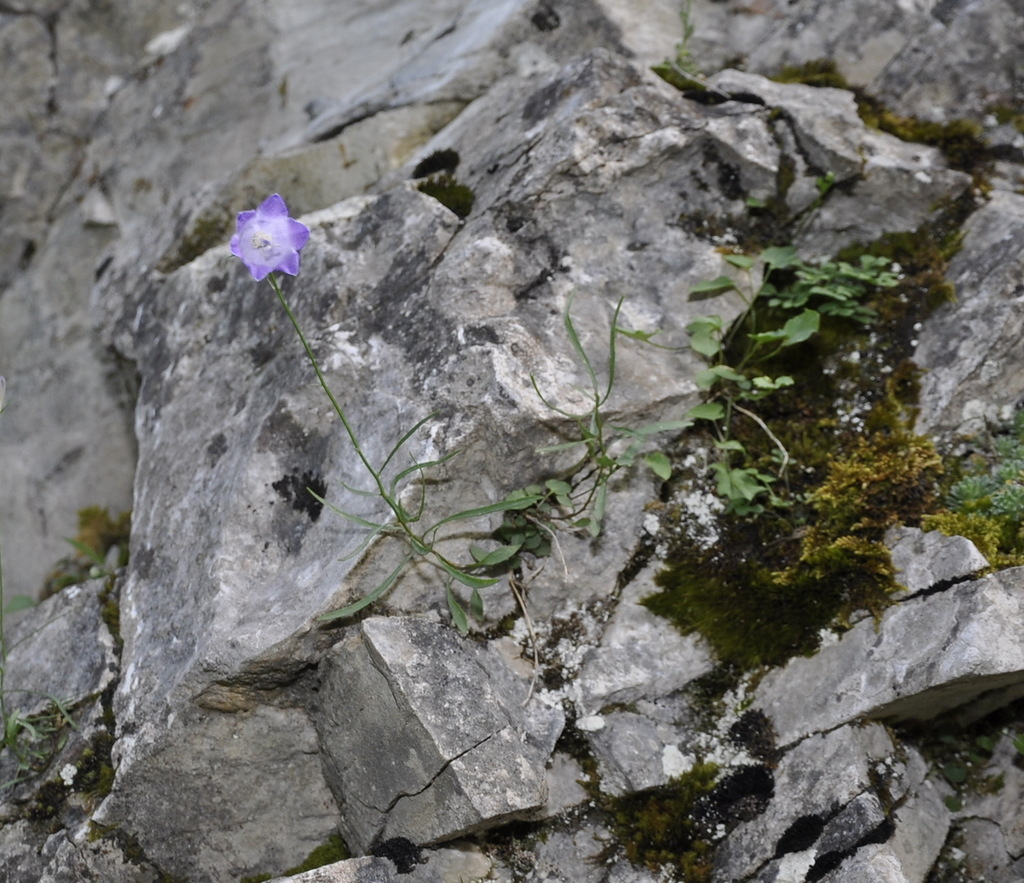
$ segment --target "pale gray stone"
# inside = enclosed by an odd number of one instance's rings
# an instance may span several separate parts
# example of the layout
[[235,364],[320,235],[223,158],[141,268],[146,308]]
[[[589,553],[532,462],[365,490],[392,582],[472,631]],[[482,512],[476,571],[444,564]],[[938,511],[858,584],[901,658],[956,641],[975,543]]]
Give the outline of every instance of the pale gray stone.
[[937,587],[947,587],[953,583],[962,581],[989,567],[989,563],[972,542],[964,537],[948,537],[938,531],[924,532],[917,528],[897,527],[889,530],[886,535],[886,542],[890,547],[895,578],[905,591],[898,593],[894,597],[904,597]]
[[[373,857],[359,857],[339,862],[298,874],[276,878],[270,883],[345,883],[392,883],[398,879],[394,865],[388,859]],[[404,877],[410,880],[415,878]]]
[[677,746],[683,741],[683,731],[667,722],[654,720],[646,715],[623,711],[617,711],[600,716],[594,722],[600,726],[587,732],[587,736],[598,761],[602,790],[616,797],[666,784],[672,776],[671,765],[667,768],[664,758],[668,748],[674,757],[678,752]]
[[882,782],[897,801],[906,792],[908,769],[899,758],[899,750],[882,726],[873,723],[860,726],[848,726],[806,738],[784,754],[774,772],[774,796],[765,812],[752,820],[742,823],[726,837],[716,853],[713,879],[720,882],[743,880],[753,876],[763,864],[775,858],[785,863],[764,868],[764,881],[781,880],[780,870],[798,864],[806,871],[816,859],[810,843],[777,855],[788,831],[791,837],[795,826],[819,823],[818,835],[843,807],[874,792]]
[[902,804],[897,806],[893,813],[893,834],[887,845],[898,859],[908,883],[924,883],[929,877],[939,854],[946,842],[950,827],[950,817],[944,801],[949,789],[936,775],[927,779],[912,791]]
[[550,723],[561,720],[561,711],[528,717],[523,711],[529,683],[495,682],[480,657],[496,651],[471,646],[441,622],[403,617],[369,618],[324,659],[316,718],[328,780],[343,810],[342,829],[348,844],[363,852],[380,840],[403,836],[418,844],[441,840],[527,816],[544,806],[548,797],[543,769],[562,726],[552,730]]
[[977,434],[1009,413],[1024,397],[1024,375],[1016,361],[1022,331],[1019,304],[1021,275],[1024,271],[1024,257],[1017,245],[1024,233],[1024,195],[998,191],[964,224],[963,245],[951,262],[947,276],[957,289],[957,301],[940,307],[923,326],[914,359],[926,371],[922,379],[917,429],[927,433]]
[[629,703],[642,698],[655,699],[672,694],[712,669],[713,662],[706,644],[695,635],[683,636],[663,618],[658,617],[640,603],[644,598],[657,592],[649,569],[635,577],[624,591],[598,645],[588,653],[577,682],[580,690],[579,711],[585,715],[598,711],[604,704]]
[[755,704],[773,720],[782,746],[861,717],[925,720],[983,697],[987,710],[1024,693],[1024,651],[1016,625],[1024,613],[1021,590],[1024,569],[1013,568],[935,595],[913,598],[889,608],[877,622],[867,618],[811,658],[799,658],[768,674],[758,688]]

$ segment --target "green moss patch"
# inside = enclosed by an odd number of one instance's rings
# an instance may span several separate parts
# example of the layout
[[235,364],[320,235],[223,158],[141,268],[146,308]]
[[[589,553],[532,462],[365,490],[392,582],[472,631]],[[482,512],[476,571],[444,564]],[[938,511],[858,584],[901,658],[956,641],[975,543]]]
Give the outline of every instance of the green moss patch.
[[460,218],[466,218],[472,210],[475,199],[472,189],[465,185],[459,183],[453,175],[446,173],[432,176],[417,185],[417,190],[435,199],[453,212]]
[[[942,460],[930,441],[912,434],[919,373],[909,357],[920,321],[954,294],[944,272],[959,243],[958,225],[969,209],[966,203],[949,205],[939,220],[915,232],[888,235],[866,248],[850,249],[838,256],[848,262],[865,253],[887,258],[901,266],[898,286],[879,290],[866,302],[877,318],[867,327],[841,317],[823,317],[820,333],[803,343],[787,348],[763,368],[770,376],[792,375],[795,384],[751,405],[793,461],[773,490],[779,499],[758,515],[711,514],[714,528],[701,534],[688,528],[695,516],[681,504],[669,503],[667,522],[680,528],[656,582],[661,591],[644,601],[649,608],[673,621],[685,633],[699,632],[710,642],[720,662],[736,672],[783,663],[792,656],[816,651],[823,629],[842,628],[855,611],[881,612],[896,586],[889,552],[882,539],[887,527],[898,523],[913,525],[941,509]],[[729,436],[742,444],[746,459],[741,465],[766,473],[779,473],[779,449],[757,422],[735,414]],[[665,498],[678,501],[694,491],[711,492],[706,471],[700,464],[679,470]],[[771,315],[752,315],[757,328],[773,327]],[[691,435],[676,457],[681,461],[695,444]]]

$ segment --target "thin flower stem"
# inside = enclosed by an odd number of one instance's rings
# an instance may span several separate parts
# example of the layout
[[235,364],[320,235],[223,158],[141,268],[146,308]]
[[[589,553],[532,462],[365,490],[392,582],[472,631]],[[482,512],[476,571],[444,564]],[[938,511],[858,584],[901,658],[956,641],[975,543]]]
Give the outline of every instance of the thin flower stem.
[[738,411],[756,422],[769,438],[778,448],[782,456],[782,462],[780,467],[779,474],[781,475],[786,471],[789,461],[789,455],[787,450],[777,437],[759,416],[737,404],[733,402],[733,407]]
[[341,406],[328,385],[313,351],[303,332],[282,291],[275,273],[270,273],[267,278],[285,311],[303,346],[320,384],[341,422],[358,457],[377,485],[379,494],[392,511],[403,530],[411,537],[419,538],[411,529],[400,506],[392,498],[385,488],[381,474],[374,468],[365,454],[354,431]]

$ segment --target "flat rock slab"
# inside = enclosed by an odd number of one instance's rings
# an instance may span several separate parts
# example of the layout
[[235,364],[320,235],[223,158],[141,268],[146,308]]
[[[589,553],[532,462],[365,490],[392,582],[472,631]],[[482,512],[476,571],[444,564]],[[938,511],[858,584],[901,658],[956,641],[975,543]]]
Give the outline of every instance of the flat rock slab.
[[985,694],[986,703],[995,702],[994,708],[1024,692],[1024,643],[1020,639],[1020,624],[1024,615],[1024,568],[1013,568],[936,594],[910,599],[891,608],[877,622],[869,618],[860,622],[833,645],[824,648],[812,658],[800,658],[768,674],[759,687],[754,705],[772,718],[782,745],[790,744],[813,733],[827,731],[860,717],[924,720],[968,704]]
[[899,527],[890,530],[886,535],[898,583],[904,587],[903,595],[909,595],[961,581],[989,567],[989,563],[970,539],[960,536],[949,537],[937,531],[926,532],[917,528]]
[[342,831],[349,846],[363,853],[379,841],[401,836],[420,844],[451,838],[532,813],[544,806],[547,796],[545,766],[564,722],[561,711],[539,707],[535,700],[524,707],[528,686],[511,672],[496,651],[464,640],[451,627],[430,619],[411,617],[375,617],[367,619],[332,651],[323,662],[317,723],[328,782],[343,809]]

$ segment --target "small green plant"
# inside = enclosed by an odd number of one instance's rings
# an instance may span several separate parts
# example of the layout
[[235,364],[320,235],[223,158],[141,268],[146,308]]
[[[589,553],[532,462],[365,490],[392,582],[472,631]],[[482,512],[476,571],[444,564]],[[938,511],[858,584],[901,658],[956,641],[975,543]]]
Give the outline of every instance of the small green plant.
[[[807,341],[819,332],[823,315],[867,325],[874,319],[874,311],[862,301],[875,288],[896,286],[898,279],[888,260],[863,253],[856,263],[841,261],[811,263],[798,257],[794,246],[764,248],[756,258],[740,254],[726,254],[725,261],[746,276],[741,284],[726,274],[698,284],[690,291],[692,300],[736,291],[744,304],[739,316],[728,325],[719,314],[698,317],[687,325],[691,348],[708,362],[708,367],[696,375],[697,386],[709,392],[710,399],[700,416],[712,421],[718,458],[712,465],[719,495],[728,502],[728,511],[744,514],[763,512],[764,502],[780,504],[773,485],[785,476],[790,459],[788,451],[749,405],[794,384],[792,375],[766,373],[764,367],[784,349]],[[776,474],[745,464],[746,450],[742,442],[731,436],[730,427],[737,414],[755,422],[776,447]]]
[[967,457],[954,459],[950,464],[950,471],[960,476],[950,485],[945,497],[946,510],[927,516],[923,521],[924,529],[934,529],[950,535],[960,535],[971,539],[994,567],[1016,566],[1024,563],[1024,413],[1018,412],[1013,419],[976,441],[975,449]]
[[42,597],[46,598],[67,587],[88,580],[112,575],[128,563],[131,518],[129,511],[112,518],[108,509],[100,506],[90,506],[78,511],[78,531],[75,537],[65,539],[74,548],[74,554],[61,560],[47,578],[43,590]]
[[570,296],[563,314],[563,323],[572,348],[587,377],[589,387],[583,391],[592,404],[582,413],[569,412],[555,404],[540,390],[535,378],[531,378],[535,391],[545,405],[568,422],[574,429],[572,440],[538,449],[541,454],[578,450],[580,456],[560,477],[549,479],[542,485],[533,485],[511,492],[506,501],[531,500],[527,507],[506,512],[502,523],[492,536],[502,544],[488,552],[476,546],[470,550],[480,566],[516,569],[521,566],[523,554],[537,558],[549,556],[556,529],[585,531],[593,537],[599,536],[606,507],[609,482],[622,470],[642,462],[664,481],[671,475],[671,462],[662,451],[644,451],[652,437],[663,432],[685,430],[701,417],[718,411],[702,405],[692,409],[680,420],[655,422],[637,428],[607,423],[606,408],[616,381],[617,338],[621,335],[646,342],[651,335],[622,328],[618,324],[622,301],[618,303],[613,314],[608,342],[608,364],[606,378],[599,378],[593,362],[582,345],[571,315],[573,300]]
[[680,13],[682,28],[682,37],[676,47],[675,57],[652,67],[652,71],[671,85],[681,90],[696,88],[705,88],[699,69],[692,55],[689,45],[695,30],[692,18],[692,0],[684,0]]

